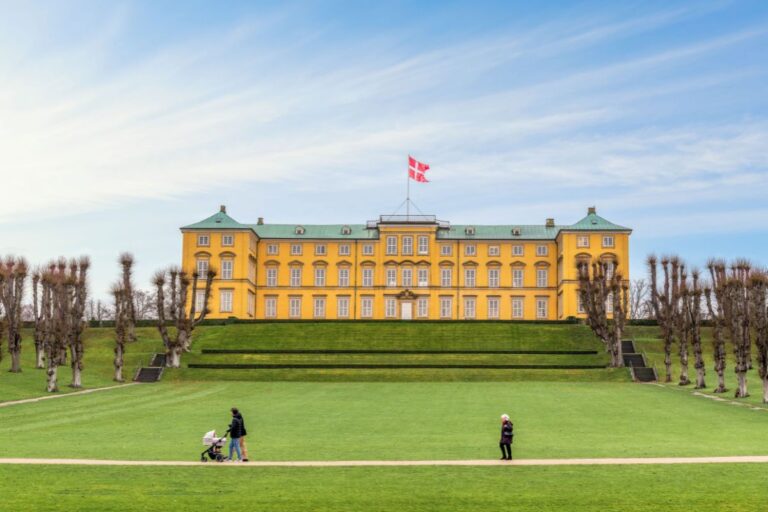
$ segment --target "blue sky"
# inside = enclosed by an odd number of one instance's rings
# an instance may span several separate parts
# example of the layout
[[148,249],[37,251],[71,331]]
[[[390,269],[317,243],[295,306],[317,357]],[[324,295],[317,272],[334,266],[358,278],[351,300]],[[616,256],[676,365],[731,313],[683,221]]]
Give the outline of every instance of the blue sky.
[[768,228],[768,53],[768,1],[659,2],[173,2],[0,2],[0,254],[23,254],[36,263],[58,255],[90,254],[94,260],[92,291],[102,297],[117,273],[116,256],[123,250],[133,251],[138,259],[137,281],[146,288],[153,270],[180,260],[179,226],[205,218],[224,204],[237,220],[297,223],[358,223],[392,211],[403,201],[407,153],[431,164],[430,184],[412,186],[412,197],[423,211],[456,223],[541,224],[549,216],[564,224],[577,221],[592,204],[606,218],[632,228],[632,277],[642,277],[647,252],[677,253],[697,265],[710,256],[747,257],[765,265]]

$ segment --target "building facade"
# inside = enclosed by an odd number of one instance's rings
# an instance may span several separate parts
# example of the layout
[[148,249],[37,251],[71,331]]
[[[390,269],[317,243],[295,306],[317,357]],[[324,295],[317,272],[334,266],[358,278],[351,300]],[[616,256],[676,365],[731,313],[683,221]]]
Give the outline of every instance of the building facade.
[[[597,215],[594,207],[576,224],[556,225],[552,218],[541,225],[454,225],[426,215],[390,215],[363,224],[335,225],[265,224],[261,218],[256,224],[242,224],[230,217],[223,205],[218,213],[202,221],[182,228],[182,269],[203,274],[213,266],[218,272],[213,284],[209,318],[270,319],[481,320],[554,320],[581,316],[576,267],[578,260],[598,258],[609,262],[629,280],[629,228],[614,224]],[[201,291],[195,299],[201,308],[203,295]]]

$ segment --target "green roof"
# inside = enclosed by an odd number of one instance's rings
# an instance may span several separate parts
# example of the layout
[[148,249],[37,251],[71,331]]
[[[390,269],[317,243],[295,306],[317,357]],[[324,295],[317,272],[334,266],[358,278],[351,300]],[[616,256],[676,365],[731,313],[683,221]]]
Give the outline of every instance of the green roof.
[[[221,211],[199,222],[180,228],[184,230],[238,229],[250,229],[261,238],[268,239],[379,239],[379,230],[375,228],[367,228],[365,224],[321,224],[241,224],[228,215],[223,207]],[[440,228],[437,232],[437,238],[447,240],[469,239],[486,240],[554,240],[560,231],[624,231],[631,232],[631,229],[613,223],[597,215],[591,208],[585,217],[574,224],[549,227],[542,225],[452,225],[448,228]],[[297,228],[303,228],[303,234],[297,234]]]

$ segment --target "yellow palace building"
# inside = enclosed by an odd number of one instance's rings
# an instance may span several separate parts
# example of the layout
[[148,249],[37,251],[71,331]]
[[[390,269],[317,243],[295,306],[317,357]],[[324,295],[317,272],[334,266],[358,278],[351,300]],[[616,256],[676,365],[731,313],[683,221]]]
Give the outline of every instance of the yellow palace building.
[[[189,273],[196,269],[202,274],[211,266],[219,270],[213,285],[209,318],[267,319],[483,320],[554,320],[581,316],[577,290],[576,261],[595,257],[609,262],[629,280],[629,228],[613,224],[589,208],[586,216],[574,224],[558,225],[552,218],[540,225],[455,225],[428,215],[385,215],[364,224],[335,225],[269,224],[259,218],[257,224],[243,224],[230,217],[223,205],[218,213],[202,221],[181,228],[183,239],[182,267]],[[198,307],[202,307],[202,293],[198,291]]]

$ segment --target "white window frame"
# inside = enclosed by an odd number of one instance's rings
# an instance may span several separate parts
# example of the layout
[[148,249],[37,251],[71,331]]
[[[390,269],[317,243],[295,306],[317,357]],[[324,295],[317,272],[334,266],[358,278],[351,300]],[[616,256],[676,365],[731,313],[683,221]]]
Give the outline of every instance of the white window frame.
[[612,235],[603,235],[602,238],[602,247],[605,248],[611,248],[615,247],[615,237]]
[[267,267],[266,272],[266,287],[273,288],[278,286],[278,267]]
[[363,244],[362,253],[362,254],[366,256],[370,256],[374,255],[374,245],[369,243],[365,243],[367,244]]
[[524,288],[524,268],[512,268],[512,288]]
[[390,297],[385,297],[385,318],[397,318],[397,299]]
[[547,256],[548,256],[548,246],[546,245],[541,244],[536,246],[536,256],[540,257]]
[[303,251],[302,244],[300,243],[292,243],[290,253],[294,256],[298,256],[302,255]]
[[347,267],[338,267],[338,287],[349,287],[350,279],[349,280],[350,274],[350,269]]
[[198,234],[197,237],[197,246],[200,247],[206,247],[210,246],[210,236],[207,234]]
[[464,269],[464,287],[469,288],[475,288],[477,284],[476,276],[477,274],[475,267],[469,267]]
[[477,248],[475,244],[465,244],[464,247],[464,253],[465,257],[475,257],[477,254]]
[[313,318],[320,319],[324,319],[326,315],[326,297],[313,297]]
[[440,318],[446,319],[447,318],[452,318],[453,308],[452,297],[440,297]]
[[536,297],[536,319],[544,319],[548,318],[549,314],[549,302],[548,298],[544,297]]
[[476,297],[464,297],[464,319],[476,319],[476,306],[477,302]]
[[234,235],[230,234],[222,234],[221,243],[222,247],[223,246],[229,247],[234,246]]
[[429,237],[423,235],[418,237],[418,255],[429,255]]
[[548,269],[536,269],[536,286],[540,288],[545,288],[548,284]]
[[420,318],[427,318],[429,314],[429,301],[428,297],[419,297],[417,300],[417,316]]
[[373,297],[363,296],[361,299],[361,318],[373,318],[373,301],[374,301]]
[[488,256],[492,257],[496,257],[500,256],[501,250],[499,245],[489,245],[488,248]]
[[326,287],[326,268],[322,266],[317,266],[314,270],[314,287]]
[[397,236],[390,236],[392,235],[386,237],[386,255],[397,255]]
[[316,243],[314,248],[316,257],[317,256],[326,256],[327,254],[327,244],[323,243]]
[[389,267],[385,269],[386,283],[386,287],[397,287],[397,267]]
[[302,302],[302,298],[298,296],[289,297],[289,318],[301,318]]
[[198,290],[200,289],[196,290],[196,301],[195,306],[197,313],[202,312],[205,306],[205,290]]
[[413,287],[413,267],[401,267],[401,286],[404,287],[409,287],[407,288]]
[[605,264],[605,273],[606,279],[612,279],[615,272],[615,265],[613,261],[606,261]]
[[369,288],[374,286],[374,269],[370,267],[363,267],[362,272],[362,287]]
[[199,277],[203,279],[207,278],[209,267],[209,259],[205,258],[201,258],[196,261],[196,271]]
[[491,267],[493,268],[488,268],[488,288],[500,288],[500,269],[495,267]]
[[401,243],[401,254],[404,255],[409,255],[407,256],[413,255],[413,236],[408,235],[406,236],[402,236]]
[[524,246],[520,244],[518,244],[512,246],[512,256],[519,257],[525,256],[524,255]]
[[221,261],[221,280],[232,280],[233,278],[234,260],[231,258],[223,258]]
[[577,313],[580,314],[584,314],[586,313],[580,292],[578,290],[576,293],[577,309]]
[[605,311],[607,313],[612,314],[614,309],[613,306],[613,293],[611,292],[606,296]]
[[350,301],[350,296],[337,296],[337,318],[349,318],[350,308],[349,309]]
[[524,316],[524,297],[512,297],[512,319],[522,319]]
[[590,237],[587,235],[580,235],[578,236],[577,237],[577,248],[589,248],[590,246]]
[[500,315],[500,297],[487,297],[487,317],[490,319],[498,319]]
[[220,309],[219,307],[221,313],[231,313],[233,310],[234,294],[233,290],[226,289],[224,290],[220,290]]
[[266,296],[264,302],[265,314],[265,318],[277,318],[277,302],[278,298],[274,296]]
[[296,288],[302,286],[302,267],[298,266],[294,266],[290,268],[290,286]]
[[351,251],[350,244],[340,244],[338,247],[338,252],[339,256],[349,256],[351,255]]
[[417,268],[417,287],[429,287],[429,268]]
[[440,256],[444,256],[447,257],[452,256],[452,251],[453,245],[451,244],[441,244],[440,249]]
[[267,244],[267,255],[278,255],[279,253],[279,245],[275,243],[269,243],[271,244]]
[[441,277],[441,287],[446,288],[450,288],[452,285],[452,267],[443,267],[440,269]]

